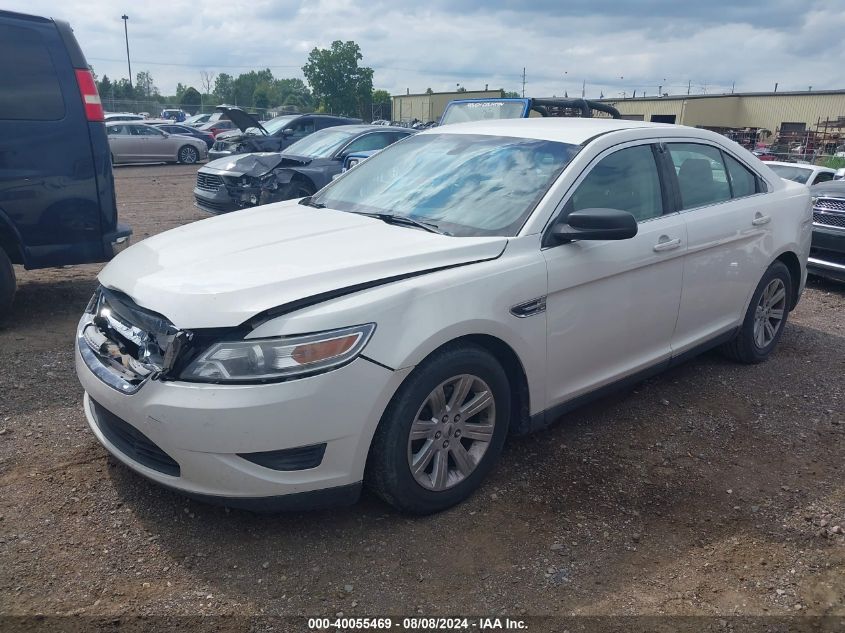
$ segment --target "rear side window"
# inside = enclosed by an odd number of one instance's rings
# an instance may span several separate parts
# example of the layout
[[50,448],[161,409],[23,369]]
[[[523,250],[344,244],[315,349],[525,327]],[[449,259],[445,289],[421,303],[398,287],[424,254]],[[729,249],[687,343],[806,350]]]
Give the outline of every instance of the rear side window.
[[757,177],[748,169],[738,161],[728,154],[724,154],[726,164],[732,187],[733,197],[738,198],[753,195],[757,192]]
[[363,151],[379,150],[391,144],[396,140],[394,134],[390,133],[371,133],[357,139],[344,148],[344,153],[349,153]]
[[58,120],[64,118],[65,106],[58,77],[45,44],[40,34],[33,29],[0,24],[0,119],[11,120]]
[[688,143],[670,143],[668,146],[671,159],[676,171],[682,202],[682,209],[689,209],[731,200],[731,190],[721,153],[717,148],[707,145]]

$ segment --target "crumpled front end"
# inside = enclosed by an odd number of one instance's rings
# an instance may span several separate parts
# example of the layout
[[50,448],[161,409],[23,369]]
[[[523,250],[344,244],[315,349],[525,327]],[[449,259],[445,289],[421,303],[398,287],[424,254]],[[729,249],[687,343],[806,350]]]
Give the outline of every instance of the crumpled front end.
[[127,297],[121,297],[118,293],[100,288],[91,299],[78,325],[77,332],[77,347],[85,363],[98,378],[117,391],[129,394],[134,393],[149,379],[163,374],[173,368],[179,351],[191,334],[180,331],[163,317],[139,307]]
[[304,161],[283,157],[276,153],[251,153],[223,159],[207,165],[198,172],[194,193],[196,205],[202,210],[216,214],[232,211],[297,197],[290,187],[296,173],[289,168],[308,164]]

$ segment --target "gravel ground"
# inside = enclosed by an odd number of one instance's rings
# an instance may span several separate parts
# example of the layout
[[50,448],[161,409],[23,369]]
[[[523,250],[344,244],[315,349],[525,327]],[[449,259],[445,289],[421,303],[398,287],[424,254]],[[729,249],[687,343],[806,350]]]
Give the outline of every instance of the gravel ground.
[[[94,288],[98,265],[19,273],[20,289],[13,312],[0,327],[0,614],[104,616],[205,614],[258,615],[510,614],[765,615],[845,615],[845,382],[845,285],[812,280],[771,361],[756,367],[739,366],[712,352],[620,394],[569,415],[545,433],[509,441],[499,467],[473,499],[451,510],[425,519],[401,516],[368,494],[357,506],[334,511],[267,517],[202,505],[161,489],[111,461],[86,426],[71,353],[75,324]],[[196,168],[185,166],[116,168],[120,216],[135,227],[134,240],[204,217],[192,207],[191,190]]]

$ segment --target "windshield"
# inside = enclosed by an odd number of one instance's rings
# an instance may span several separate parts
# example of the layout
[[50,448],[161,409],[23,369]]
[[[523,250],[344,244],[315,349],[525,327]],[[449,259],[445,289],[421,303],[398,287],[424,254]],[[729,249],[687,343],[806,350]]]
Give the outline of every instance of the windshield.
[[311,134],[291,145],[281,153],[311,158],[325,158],[329,157],[353,137],[360,133],[358,130],[345,130],[341,127],[332,127]]
[[782,165],[770,165],[771,169],[781,178],[803,184],[806,184],[812,173],[812,169]]
[[363,213],[387,213],[435,224],[442,231],[457,236],[515,235],[554,180],[579,150],[579,146],[543,140],[464,134],[421,134],[399,142],[372,156],[312,197],[313,203],[344,211]]
[[524,118],[526,103],[519,101],[498,100],[500,101],[487,101],[452,103],[448,106],[441,120],[440,125],[483,120]]

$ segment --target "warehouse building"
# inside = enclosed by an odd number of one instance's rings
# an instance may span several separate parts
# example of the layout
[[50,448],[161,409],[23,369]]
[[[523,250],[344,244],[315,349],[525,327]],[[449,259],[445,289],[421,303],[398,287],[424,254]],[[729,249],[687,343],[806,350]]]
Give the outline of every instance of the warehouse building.
[[392,96],[392,120],[408,122],[415,120],[426,122],[439,120],[449,102],[455,99],[503,98],[503,90],[484,90],[482,91],[472,91],[410,94]]
[[761,130],[760,138],[784,135],[798,136],[818,128],[845,125],[845,90],[820,90],[801,92],[742,93],[711,95],[692,95],[618,99],[600,99],[615,106],[626,119],[673,123],[713,129],[718,131],[747,128]]

